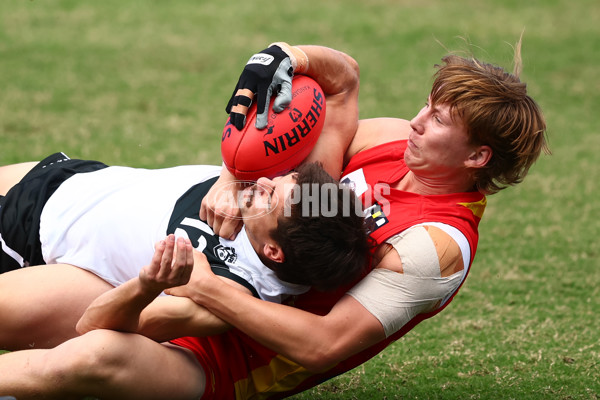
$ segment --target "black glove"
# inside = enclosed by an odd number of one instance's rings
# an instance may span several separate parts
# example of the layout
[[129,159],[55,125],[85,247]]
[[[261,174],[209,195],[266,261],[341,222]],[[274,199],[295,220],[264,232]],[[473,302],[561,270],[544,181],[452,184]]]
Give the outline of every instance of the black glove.
[[232,112],[232,108],[238,105],[250,107],[252,98],[237,93],[242,89],[249,89],[257,98],[257,107],[256,128],[263,129],[267,126],[269,112],[268,107],[271,98],[275,91],[278,94],[273,106],[274,112],[280,112],[290,104],[292,99],[292,85],[293,69],[291,59],[279,46],[273,45],[250,58],[242,73],[226,108],[226,112],[230,114],[230,121],[239,131],[244,127],[247,115],[236,112]]

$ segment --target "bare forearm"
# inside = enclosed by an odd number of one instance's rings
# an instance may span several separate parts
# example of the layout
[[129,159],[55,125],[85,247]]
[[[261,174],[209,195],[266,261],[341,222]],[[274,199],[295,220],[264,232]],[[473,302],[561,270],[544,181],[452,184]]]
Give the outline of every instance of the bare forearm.
[[188,298],[184,298],[169,296],[163,296],[156,299],[142,311],[136,333],[139,333],[156,341],[161,342],[184,336],[208,336],[222,333],[231,328],[229,324],[219,318],[205,308],[195,303]]
[[334,95],[354,90],[359,85],[359,67],[357,62],[350,56],[342,52],[327,47],[306,45],[307,46],[296,46],[306,53],[309,61],[307,69],[301,73],[311,77],[317,81],[326,95]]
[[241,292],[214,275],[206,265],[199,269],[195,278],[188,285],[167,290],[171,294],[186,297],[203,306],[216,315],[250,336],[257,341],[311,371],[323,370],[384,339],[385,333],[379,320],[351,296],[342,296],[327,315],[320,316],[296,308],[260,300]]
[[323,369],[323,361],[331,359],[333,347],[329,345],[333,342],[331,335],[332,330],[326,328],[327,322],[323,317],[279,304],[266,302],[232,289],[226,284],[215,280],[213,285],[193,295],[194,301],[205,305],[213,313],[235,326],[267,347],[309,369]]
[[103,294],[94,301],[88,308],[77,324],[77,331],[82,334],[95,329],[109,329],[130,332],[136,332],[138,328],[140,312],[159,294],[141,290],[138,278],[134,278],[120,286]]
[[108,329],[126,332],[138,333],[156,341],[160,342],[184,336],[206,336],[218,334],[230,329],[230,325],[214,315],[205,308],[193,302],[189,299],[168,296],[155,298],[151,295],[144,293],[133,283],[128,282],[117,289],[111,291],[110,295],[102,296],[95,301],[86,311],[76,327],[80,334],[96,329]]
[[359,79],[359,67],[355,60],[346,54],[330,48],[315,46],[298,46],[307,54],[309,61],[308,68],[305,74],[310,76],[320,84],[326,95],[326,115],[325,124],[317,143],[307,160],[308,162],[317,161],[321,162],[328,173],[335,178],[339,178],[342,168],[345,154],[356,134],[358,127],[359,112],[358,107]]

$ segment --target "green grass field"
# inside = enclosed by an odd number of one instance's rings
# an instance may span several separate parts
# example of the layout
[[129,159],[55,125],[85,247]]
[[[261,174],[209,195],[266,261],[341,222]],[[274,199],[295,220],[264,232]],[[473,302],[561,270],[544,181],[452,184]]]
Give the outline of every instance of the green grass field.
[[251,54],[274,41],[327,45],[351,53],[361,65],[361,117],[394,116],[410,119],[422,107],[430,86],[433,67],[448,50],[468,51],[483,59],[511,68],[513,45],[525,28],[523,47],[524,80],[546,114],[552,156],[542,157],[523,184],[491,197],[482,226],[478,255],[465,285],[448,310],[421,325],[369,363],[295,398],[302,399],[599,399],[600,395],[600,204],[598,153],[600,149],[600,3],[596,0],[469,1],[415,0],[308,0],[301,2],[126,1],[106,0],[100,2],[7,0],[0,2],[0,165],[39,159],[54,151],[64,151],[72,157],[98,159],[110,164],[151,167],[220,162],[219,139],[226,116],[224,109],[242,67]]

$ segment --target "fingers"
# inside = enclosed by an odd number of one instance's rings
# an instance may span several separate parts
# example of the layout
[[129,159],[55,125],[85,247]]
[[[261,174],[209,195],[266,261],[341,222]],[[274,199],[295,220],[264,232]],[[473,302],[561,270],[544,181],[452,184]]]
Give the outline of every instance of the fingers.
[[170,235],[165,239],[160,241],[155,244],[155,250],[150,264],[147,268],[147,272],[152,276],[164,275],[165,268],[170,269],[171,261],[173,256],[175,240],[174,235]]
[[238,131],[241,131],[245,125],[246,121],[246,115],[244,114],[232,112],[230,115],[230,121],[235,127]]
[[241,229],[243,225],[243,220],[239,217],[233,215],[233,210],[229,214],[225,212],[216,213],[212,211],[206,214],[207,218],[206,221],[216,235],[225,239],[234,240]]
[[181,285],[185,284],[188,282],[192,272],[194,263],[193,247],[188,239],[178,238],[177,241],[177,250],[176,259],[173,265],[173,276],[176,284]]
[[201,220],[205,221],[212,229],[215,234],[221,236],[219,233],[221,223],[221,219],[220,214],[215,211],[215,207],[219,204],[218,199],[212,199],[214,204],[209,203],[209,197],[211,194],[209,191],[209,195],[205,196],[202,202],[199,215]]
[[289,106],[292,100],[292,83],[288,81],[284,81],[281,83],[281,87],[273,105],[273,112],[279,113]]
[[175,236],[171,234],[166,238],[165,243],[165,247],[161,258],[159,276],[168,276],[171,271],[173,256],[175,249]]
[[209,203],[209,199],[208,195],[203,198],[203,199],[201,203],[201,206],[199,214],[200,219],[204,221],[210,226],[212,227],[214,215],[214,211],[210,204]]
[[174,252],[172,255],[171,260],[166,260],[166,270],[170,262],[171,271],[170,276],[172,278],[179,278],[189,272],[193,266],[193,248],[189,239],[181,237],[177,238],[176,243],[173,236],[173,248]]
[[190,252],[191,258],[193,264],[193,268],[189,268],[190,275],[186,284],[181,285],[165,289],[164,292],[169,295],[176,296],[184,297],[188,297],[192,298],[195,291],[194,283],[187,284],[191,278],[192,274],[200,275],[205,274],[209,272],[211,273],[210,266],[207,259],[205,254],[192,248]]
[[[187,297],[194,300],[194,296],[198,290],[202,290],[203,286],[202,282],[204,278],[209,278],[214,277],[214,273],[212,271],[209,263],[205,254],[199,251],[193,249],[190,253],[194,264],[194,268],[190,268],[190,278],[193,278],[185,284],[165,289],[164,292],[169,295],[183,297]],[[191,276],[193,273],[195,279]]]
[[211,188],[209,192],[202,201],[199,214],[201,220],[205,221],[211,228],[216,235],[233,241],[243,225],[241,216],[240,205],[238,204],[240,196],[235,181],[230,182],[222,184],[218,182]]
[[268,116],[269,112],[268,107],[273,90],[271,86],[264,87],[262,91],[260,87],[259,88],[257,103],[257,108],[256,121],[255,125],[257,129],[263,129],[267,126],[268,122]]
[[252,90],[243,88],[244,89],[238,89],[233,98],[232,106],[231,111],[232,112],[240,113],[245,115],[248,109],[251,105],[254,97]]
[[244,88],[242,89],[238,89],[230,101],[230,103],[227,108],[230,114],[230,121],[238,130],[242,130],[245,125],[247,112],[251,105],[254,97],[254,93],[249,89]]
[[194,257],[194,249],[191,243],[188,239],[185,244],[186,254],[185,264],[187,267],[191,267],[192,268],[187,268],[191,274],[194,264],[195,260]]
[[[172,269],[184,267],[187,265],[191,265],[193,262],[191,263],[188,261],[193,258],[187,253],[190,252],[191,254],[191,245],[188,240],[181,237],[178,237],[176,243],[176,250],[173,258]],[[189,244],[189,249],[187,248]]]
[[141,274],[142,279],[152,285],[162,285],[167,287],[183,285],[188,281],[192,271],[194,263],[193,248],[190,241],[181,237],[176,239],[172,233],[164,240],[157,243],[155,247],[155,252],[150,265]]
[[166,243],[163,239],[155,244],[155,251],[152,258],[151,263],[143,269],[147,270],[147,273],[151,275],[156,275],[161,267],[161,261],[166,245]]
[[217,235],[223,238],[226,238],[230,240],[234,240],[239,232],[240,232],[242,227],[243,227],[243,223],[241,219],[223,219],[218,227],[218,231]]

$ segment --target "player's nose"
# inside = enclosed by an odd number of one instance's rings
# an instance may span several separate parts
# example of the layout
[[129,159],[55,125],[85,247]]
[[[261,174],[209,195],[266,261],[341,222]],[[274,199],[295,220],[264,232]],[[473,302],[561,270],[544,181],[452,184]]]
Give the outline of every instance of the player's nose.
[[262,177],[257,180],[257,184],[260,186],[266,187],[271,189],[273,188],[275,184],[274,181],[266,177]]

